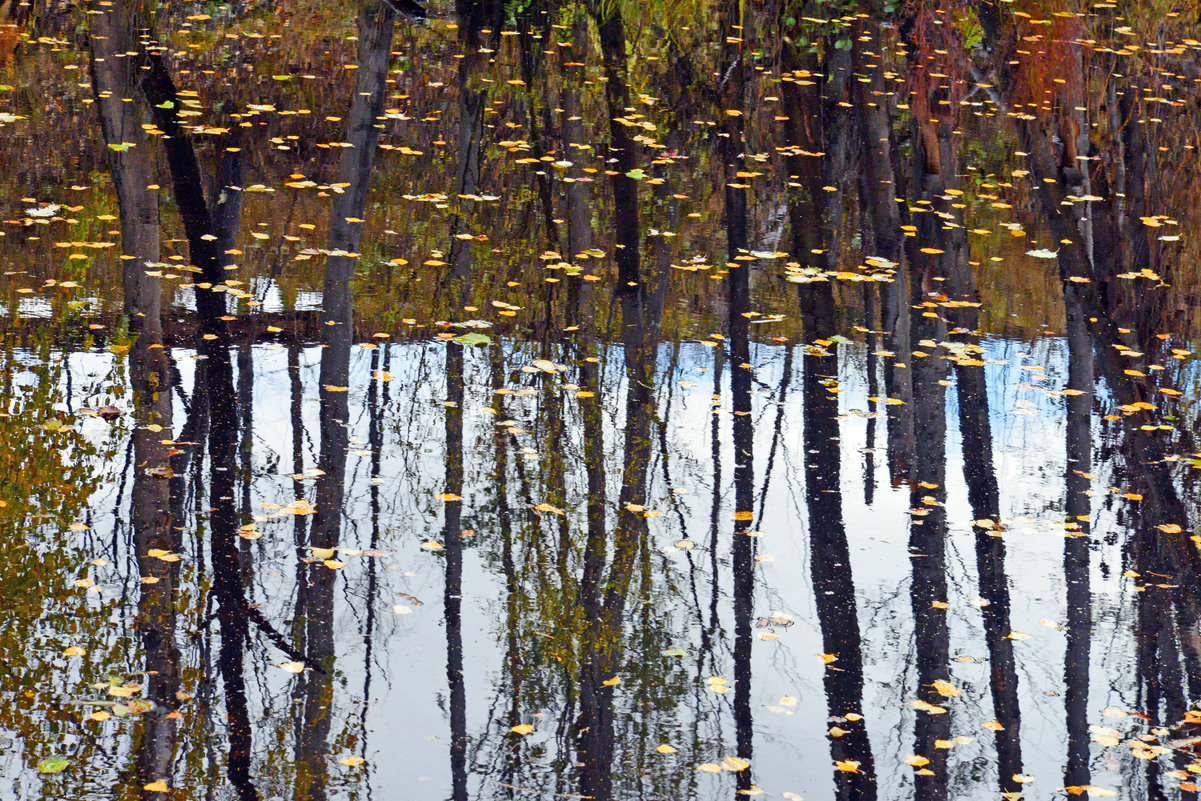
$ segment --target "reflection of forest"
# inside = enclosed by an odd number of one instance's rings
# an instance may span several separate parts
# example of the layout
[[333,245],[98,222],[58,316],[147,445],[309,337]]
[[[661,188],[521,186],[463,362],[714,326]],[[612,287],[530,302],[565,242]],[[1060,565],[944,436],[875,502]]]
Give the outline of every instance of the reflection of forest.
[[[461,0],[418,27],[396,3],[364,0],[352,15],[307,2],[281,13],[282,35],[260,33],[276,10],[238,2],[219,12],[115,0],[73,10],[36,4],[17,14],[1,159],[15,209],[4,230],[6,332],[0,529],[12,558],[0,572],[6,666],[0,732],[22,746],[3,770],[20,796],[111,797],[111,785],[146,798],[352,798],[412,785],[429,797],[711,798],[760,794],[848,799],[1020,797],[1032,780],[1085,797],[1119,785],[1133,798],[1190,797],[1201,681],[1200,558],[1191,533],[1194,370],[1191,365],[1195,159],[1167,157],[1192,146],[1196,106],[1167,82],[1196,72],[1185,20],[1152,11],[1077,14],[1050,0],[1023,11],[927,0],[825,20],[811,3],[700,3],[644,12],[630,3],[501,5]],[[1160,39],[1154,55],[1126,41],[1117,21]],[[62,774],[40,776],[34,765],[53,752],[70,759]]]
[[[198,15],[169,7],[154,14],[132,10],[130,36],[111,36],[115,57],[89,66],[87,48],[73,49],[63,30],[72,17],[36,9],[24,42],[7,81],[14,86],[51,84],[46,97],[18,88],[6,98],[5,111],[27,117],[3,128],[14,161],[3,172],[14,199],[63,184],[52,200],[85,206],[81,224],[9,230],[2,247],[7,260],[32,274],[6,280],[8,305],[31,300],[10,294],[48,279],[79,281],[78,293],[38,292],[63,317],[89,316],[65,305],[74,295],[96,296],[119,308],[123,263],[112,249],[78,249],[83,258],[66,260],[56,241],[116,241],[103,219],[130,187],[168,184],[146,164],[122,183],[108,174],[108,161],[143,162],[159,137],[143,132],[149,116],[114,79],[110,63],[138,72],[136,53],[159,42],[172,53],[188,52],[177,76],[192,123],[204,125],[196,144],[207,159],[229,145],[216,130],[242,131],[242,231],[236,243],[241,300],[285,309],[304,304],[322,288],[330,186],[337,182],[354,71],[330,68],[355,59],[352,18],[319,4],[295,4],[283,13],[284,31],[311,12],[306,28],[326,35],[269,37],[265,7],[250,2],[232,19],[187,20]],[[385,98],[377,192],[364,223],[358,299],[361,333],[425,334],[401,323],[404,318],[426,325],[447,316],[442,285],[452,251],[476,253],[475,305],[539,298],[538,324],[550,332],[568,325],[574,272],[606,274],[609,262],[566,251],[567,199],[579,181],[604,184],[600,148],[608,139],[599,44],[574,9],[553,21],[530,7],[527,36],[481,36],[471,83],[462,83],[458,35],[442,18],[423,28],[399,25]],[[1018,61],[1007,97],[996,94],[1003,76],[981,73],[975,85],[963,62],[928,69],[955,84],[930,102],[955,107],[973,227],[994,232],[973,242],[986,328],[1026,334],[1062,327],[1062,307],[1045,264],[1021,255],[1048,226],[1033,204],[1035,183],[1011,176],[1010,153],[1021,148],[1012,125],[1001,125],[994,98],[1024,106],[1051,120],[1060,163],[1103,153],[1109,175],[1141,176],[1149,195],[1131,203],[1125,218],[1163,215],[1159,233],[1185,234],[1171,251],[1182,266],[1198,261],[1189,256],[1194,159],[1161,157],[1190,142],[1191,110],[1170,97],[1124,108],[1122,96],[1138,97],[1143,55],[1130,50],[1129,93],[1104,82],[1114,58],[1101,45],[1082,53],[1021,54],[1026,46],[1003,44]],[[643,161],[656,161],[670,193],[643,192],[647,231],[670,231],[665,259],[680,266],[721,246],[723,202],[709,126],[722,102],[696,77],[721,68],[701,45],[709,32],[694,26],[666,40],[640,28],[628,48],[635,91],[628,131]],[[755,73],[787,76],[748,82],[744,120],[751,188],[747,238],[753,249],[786,251],[792,225],[783,199],[790,183],[810,185],[814,163],[782,118],[782,106],[803,102],[810,75],[826,69],[819,55],[779,47],[792,18],[806,41],[815,40],[805,21],[786,8],[780,16],[747,23],[746,47],[763,52]],[[888,29],[877,47],[866,27],[845,38],[863,46],[832,53],[834,60],[856,58],[873,83],[851,82],[845,100],[868,115],[864,126],[892,126],[896,151],[909,148],[907,96],[911,61],[922,69],[923,48],[944,49],[920,18],[912,31]],[[881,183],[875,167],[886,154],[879,137],[861,138],[850,125],[846,169],[862,168],[863,183],[835,196],[849,224],[839,225],[830,253],[849,269],[873,254],[897,261],[900,218],[885,237],[871,218]],[[672,336],[704,335],[720,327],[721,282],[702,280],[722,269],[720,262],[703,271],[672,270],[664,328]],[[608,191],[593,196],[596,249],[612,255],[618,214]],[[787,311],[788,287],[777,280],[755,281],[756,310]],[[157,209],[122,217],[125,238],[144,243],[157,231]],[[1178,290],[1160,313],[1191,328],[1190,280],[1174,280]],[[863,316],[859,286],[838,284],[843,327]],[[1096,142],[1064,147],[1081,125],[1057,109],[1084,108]],[[170,267],[188,251],[168,234],[158,259],[182,284],[189,275]],[[1105,16],[1082,20],[1081,38],[1108,43]],[[1043,29],[1013,16],[996,36],[1039,36]],[[482,140],[469,161],[481,162],[461,176],[459,156],[477,129]],[[686,195],[673,222],[654,214],[672,194]],[[1147,118],[1164,120],[1131,139],[1124,118]],[[1079,68],[1078,80],[1043,74],[1044,62]],[[799,321],[790,314],[771,334],[796,336]],[[164,222],[176,219],[175,199],[162,189]],[[111,105],[124,113],[103,127],[92,122]],[[760,264],[764,277],[785,273],[784,259]],[[596,302],[594,312],[611,332],[610,304]],[[903,168],[892,195],[906,196],[910,170]],[[1168,22],[1162,34],[1169,43],[1186,37]],[[1141,168],[1128,156],[1139,147],[1150,161]],[[73,130],[65,140],[39,135],[46,130]],[[1010,236],[1003,224],[1023,225],[1026,237]],[[507,294],[494,291],[509,280],[520,284]],[[457,199],[459,194],[501,198],[495,201]],[[803,227],[808,250],[818,229]],[[1164,55],[1163,70],[1185,57]],[[450,238],[485,234],[488,241]],[[484,22],[491,32],[508,24]],[[559,52],[547,62],[549,42]]]

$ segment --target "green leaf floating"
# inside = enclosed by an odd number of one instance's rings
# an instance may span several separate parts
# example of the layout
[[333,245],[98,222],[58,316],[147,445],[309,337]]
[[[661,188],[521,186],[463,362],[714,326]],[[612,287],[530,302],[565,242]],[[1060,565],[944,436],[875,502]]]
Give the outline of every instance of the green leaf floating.
[[453,338],[451,341],[464,346],[482,345],[486,345],[491,342],[490,338],[486,335],[475,332],[468,332]]
[[66,769],[70,764],[70,760],[65,757],[59,756],[52,756],[44,758],[37,763],[36,768],[39,773],[46,774],[60,773]]

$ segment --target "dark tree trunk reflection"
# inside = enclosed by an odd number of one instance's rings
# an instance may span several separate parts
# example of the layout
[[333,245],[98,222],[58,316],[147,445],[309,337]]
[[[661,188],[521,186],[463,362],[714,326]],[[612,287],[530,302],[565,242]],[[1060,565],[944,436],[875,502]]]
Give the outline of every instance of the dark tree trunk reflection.
[[[947,798],[947,746],[938,746],[938,741],[950,741],[950,716],[943,704],[949,690],[949,632],[947,622],[946,536],[946,419],[944,382],[947,376],[946,362],[931,349],[913,352],[912,375],[914,398],[914,473],[910,499],[911,523],[909,545],[912,574],[910,596],[914,626],[917,670],[917,698],[927,706],[916,713],[915,755],[930,761],[916,770],[916,798],[920,801],[940,801]],[[911,321],[916,343],[944,341],[946,329],[941,317],[924,304],[921,277],[934,267],[919,260],[911,273],[913,300],[916,306]]]
[[1068,753],[1064,773],[1065,786],[1084,786],[1090,783],[1090,748],[1088,703],[1090,675],[1090,642],[1092,635],[1092,601],[1090,587],[1091,480],[1092,462],[1092,409],[1094,397],[1093,354],[1083,307],[1077,289],[1070,282],[1064,289],[1069,364],[1066,431],[1065,513],[1064,578],[1067,588],[1067,640],[1064,663],[1065,702]]
[[[823,650],[828,661],[823,679],[830,730],[828,734],[838,799],[876,799],[877,793],[875,765],[863,710],[864,672],[856,593],[843,514],[841,489],[841,441],[839,436],[837,383],[839,362],[837,351],[822,356],[818,347],[803,358],[803,434],[806,506],[808,513],[810,567]],[[815,319],[813,326],[824,325]]]
[[333,561],[340,543],[345,492],[349,415],[350,353],[354,335],[353,284],[361,241],[361,222],[365,210],[380,132],[378,121],[383,113],[387,73],[396,14],[389,5],[379,0],[365,0],[359,11],[358,70],[344,139],[354,147],[343,149],[338,171],[343,191],[336,195],[331,209],[329,250],[323,292],[324,321],[319,375],[320,409],[320,449],[310,537],[312,559],[302,576],[298,604],[304,614],[299,646],[307,669],[297,678],[294,691],[297,707],[295,730],[297,771],[295,786],[296,798],[320,801],[327,796],[328,760],[333,709],[335,646],[335,590],[339,577]]
[[89,4],[89,33],[91,76],[98,114],[120,212],[124,309],[134,331],[146,330],[152,337],[160,328],[162,290],[158,278],[147,274],[160,259],[160,229],[158,192],[147,188],[155,184],[155,152],[146,129],[151,116],[140,96],[139,82],[145,61],[139,53],[139,31],[150,27],[154,17],[151,5],[137,0],[116,0],[116,2]]
[[251,612],[244,593],[237,542],[238,520],[234,494],[237,464],[238,422],[230,339],[225,319],[225,297],[214,290],[224,279],[213,219],[204,193],[202,176],[191,139],[182,129],[175,113],[177,93],[164,61],[158,55],[152,56],[142,87],[158,126],[166,134],[163,139],[174,191],[187,238],[190,256],[204,282],[195,286],[201,336],[196,348],[205,361],[204,386],[198,386],[193,395],[204,393],[210,422],[207,441],[210,469],[209,495],[212,507],[208,515],[213,582],[221,640],[218,664],[223,686],[229,748],[226,770],[242,801],[253,801],[259,797],[251,776],[252,740],[243,666]]
[[[143,730],[137,754],[138,784],[142,787],[159,782],[172,784],[178,727],[176,711],[181,687],[180,654],[177,642],[176,592],[179,579],[179,560],[165,561],[158,557],[179,552],[181,545],[180,528],[171,512],[170,482],[161,472],[171,470],[169,448],[161,431],[172,431],[172,391],[169,358],[162,345],[146,333],[136,341],[129,358],[137,425],[134,434],[134,474],[131,495],[132,525],[141,585],[138,609],[138,623],[148,679],[146,696],[155,707],[143,715]],[[143,790],[143,798],[163,798],[166,794]]]

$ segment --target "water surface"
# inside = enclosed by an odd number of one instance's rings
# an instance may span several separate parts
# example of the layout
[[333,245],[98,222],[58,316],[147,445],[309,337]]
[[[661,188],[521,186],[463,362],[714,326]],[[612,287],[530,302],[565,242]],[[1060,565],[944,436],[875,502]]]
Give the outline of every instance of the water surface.
[[0,642],[0,797],[19,799],[703,799],[1196,798],[1201,694],[1201,556],[1197,514],[1198,161],[1201,28],[1195,5],[1163,2],[907,2],[416,3],[38,3],[6,6],[0,36],[1,217]]

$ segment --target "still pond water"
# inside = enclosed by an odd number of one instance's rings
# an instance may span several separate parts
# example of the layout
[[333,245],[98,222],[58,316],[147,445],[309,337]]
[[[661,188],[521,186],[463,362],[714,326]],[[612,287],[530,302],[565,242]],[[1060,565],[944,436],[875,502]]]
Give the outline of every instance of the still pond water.
[[1201,8],[1183,0],[1023,0],[552,2],[179,2],[37,0],[0,7],[0,397],[0,799],[788,799],[1196,799],[1201,768],[1201,417],[1201,314]]

